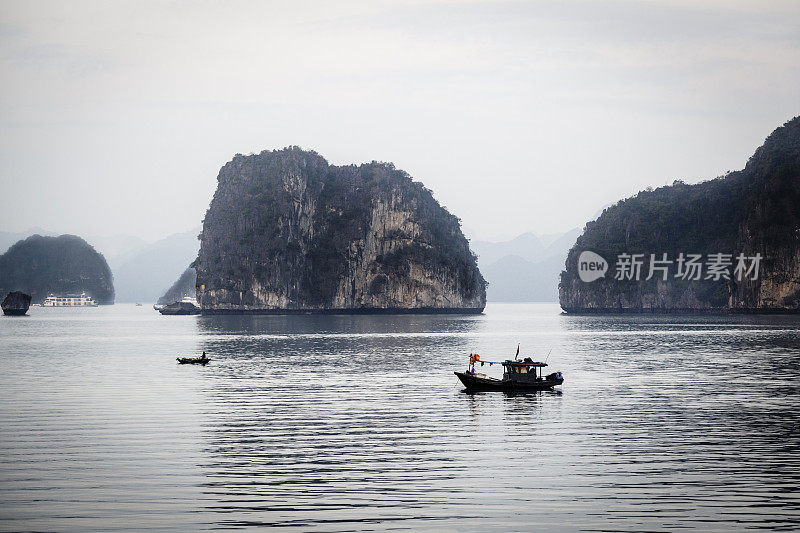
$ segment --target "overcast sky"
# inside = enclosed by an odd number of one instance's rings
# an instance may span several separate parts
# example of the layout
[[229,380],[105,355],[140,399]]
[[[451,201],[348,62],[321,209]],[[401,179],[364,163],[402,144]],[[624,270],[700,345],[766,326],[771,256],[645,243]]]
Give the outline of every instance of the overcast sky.
[[316,150],[334,164],[389,160],[425,184],[480,239],[503,239],[529,230],[544,235],[584,225],[599,209],[648,186],[659,186],[678,178],[694,183],[741,167],[772,130],[800,112],[800,1],[591,1],[203,2],[0,2],[0,230],[19,231],[35,225],[54,231],[81,234],[132,234],[151,240],[198,226],[215,190],[218,169],[234,155],[294,145]]

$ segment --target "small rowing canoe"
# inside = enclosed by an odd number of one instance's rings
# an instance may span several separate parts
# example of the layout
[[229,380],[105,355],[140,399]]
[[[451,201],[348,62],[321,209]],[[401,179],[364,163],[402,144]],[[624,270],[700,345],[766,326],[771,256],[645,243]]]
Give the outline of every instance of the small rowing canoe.
[[210,360],[208,357],[202,356],[194,358],[188,357],[178,357],[177,360],[179,364],[199,364],[203,365],[207,364]]

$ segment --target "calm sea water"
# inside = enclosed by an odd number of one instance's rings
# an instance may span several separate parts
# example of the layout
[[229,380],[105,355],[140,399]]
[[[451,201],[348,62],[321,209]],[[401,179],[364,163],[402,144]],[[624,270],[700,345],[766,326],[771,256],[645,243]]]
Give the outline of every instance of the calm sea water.
[[[0,317],[0,530],[189,530],[281,526],[303,530],[378,530],[411,528],[462,531],[556,529],[596,531],[790,529],[800,529],[800,317],[761,316],[747,317],[562,317],[556,305],[494,304],[481,316],[162,317],[151,308],[128,305],[74,310],[32,308],[29,318]],[[464,393],[452,371],[465,369],[471,350],[492,361],[512,356],[519,342],[523,356],[549,360],[549,371],[562,370],[566,380],[560,391],[518,395]],[[204,351],[213,359],[206,367],[176,365],[175,357]],[[482,369],[493,376],[502,373],[497,365]]]

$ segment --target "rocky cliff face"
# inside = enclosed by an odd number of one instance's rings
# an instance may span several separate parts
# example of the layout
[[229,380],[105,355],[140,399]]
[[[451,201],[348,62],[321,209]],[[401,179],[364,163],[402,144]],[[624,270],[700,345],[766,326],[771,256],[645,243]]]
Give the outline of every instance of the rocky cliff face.
[[114,304],[113,278],[110,269],[103,256],[84,240],[72,235],[62,235],[58,237],[46,237],[34,235],[24,240],[17,242],[4,254],[0,256],[0,293],[16,290],[22,291],[31,295],[34,303],[40,303],[50,294],[79,294],[84,291],[101,304]]
[[330,166],[320,155],[294,147],[247,156],[238,155],[220,170],[216,192],[205,218],[197,264],[197,295],[204,312],[370,312],[393,311],[450,312],[481,312],[485,305],[485,284],[457,219],[438,204],[426,188],[389,164],[375,162],[358,166]]
[[[744,169],[704,183],[689,185],[677,182],[671,186],[642,192],[605,210],[598,219],[588,224],[569,254],[559,287],[561,307],[569,312],[800,312],[800,117],[796,117],[772,133],[750,159]],[[582,281],[579,271],[581,252],[592,251],[608,262],[608,270],[604,276],[592,281]],[[688,254],[700,255],[700,275],[686,276]],[[631,257],[641,253],[640,280],[629,279]],[[713,263],[724,266],[727,274],[715,278]],[[656,268],[648,281],[651,267],[666,267],[667,272]],[[747,271],[755,262],[758,266],[751,272]]]

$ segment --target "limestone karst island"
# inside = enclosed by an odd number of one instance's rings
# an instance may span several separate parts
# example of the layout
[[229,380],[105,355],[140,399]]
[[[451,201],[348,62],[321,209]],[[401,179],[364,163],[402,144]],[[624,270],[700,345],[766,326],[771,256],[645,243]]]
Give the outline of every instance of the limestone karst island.
[[197,298],[204,314],[235,313],[379,313],[383,312],[458,313],[482,313],[486,303],[486,283],[460,227],[460,220],[442,207],[424,186],[388,162],[334,167],[317,153],[293,147],[248,156],[238,155],[220,169],[217,189],[204,219],[199,255],[195,263]]
[[[560,282],[560,305],[566,312],[581,313],[800,313],[800,147],[800,117],[796,117],[774,131],[750,158],[744,169],[706,182],[690,185],[677,181],[671,186],[641,192],[606,209],[597,220],[589,222],[570,252]],[[609,262],[609,273],[588,283],[578,277],[578,260],[583,251],[591,251]],[[620,257],[630,259],[635,255],[644,259],[635,277],[614,275],[614,267]],[[688,275],[685,260],[692,256],[701,258],[695,274]],[[707,270],[713,263],[710,259],[717,259],[718,273]],[[650,269],[654,257],[659,263],[660,270]]]
[[[203,221],[198,254],[194,231],[187,234],[192,243],[176,248],[175,273],[184,272],[158,301],[158,308],[174,304],[178,313],[234,314],[349,313],[481,313],[486,305],[486,283],[457,218],[440,205],[426,187],[389,163],[333,166],[317,153],[292,147],[247,156],[237,155],[220,169],[216,191]],[[741,170],[693,185],[680,181],[654,190],[648,189],[606,208],[598,218],[587,223],[568,254],[563,251],[559,290],[560,307],[567,313],[799,313],[800,305],[800,120],[798,116],[772,132]],[[114,303],[116,278],[103,256],[81,237],[33,235],[17,242],[0,256],[0,298],[19,290],[38,306],[47,298],[86,293],[101,305]],[[588,251],[605,263],[606,271],[587,282],[578,275],[579,258]],[[642,258],[634,276],[620,276],[616,269],[621,258]],[[520,289],[532,279],[488,272],[490,283],[498,279]],[[709,259],[715,257],[727,260],[722,276],[709,275]],[[690,275],[684,260],[693,256],[701,259],[696,275]],[[739,256],[749,259],[747,276],[736,276]],[[144,284],[149,271],[138,262],[134,279]],[[166,254],[163,246],[143,255],[149,262]],[[552,273],[543,273],[536,280],[555,285],[560,279]]]

